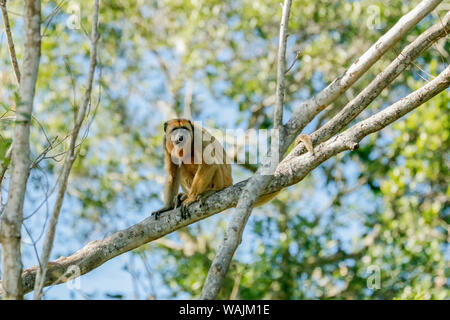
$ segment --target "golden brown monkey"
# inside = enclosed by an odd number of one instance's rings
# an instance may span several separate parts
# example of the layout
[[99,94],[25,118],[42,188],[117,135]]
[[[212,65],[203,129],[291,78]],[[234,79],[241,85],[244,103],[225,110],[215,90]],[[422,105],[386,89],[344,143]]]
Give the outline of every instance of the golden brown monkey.
[[[181,204],[182,210],[182,217],[185,218],[186,206],[206,195],[229,186],[233,184],[231,166],[226,160],[226,154],[221,144],[208,132],[204,129],[194,125],[190,120],[184,119],[173,119],[164,123],[164,143],[165,165],[168,176],[164,198],[165,204],[163,208],[153,213],[157,218],[159,214],[177,207]],[[184,194],[178,194],[178,190],[181,185]]]
[[[161,213],[181,206],[182,218],[186,219],[186,207],[193,202],[216,191],[220,190],[233,184],[231,166],[227,160],[225,150],[218,140],[203,128],[194,125],[189,119],[173,119],[164,123],[164,142],[165,168],[168,174],[164,198],[165,203],[164,207],[154,213],[156,220]],[[308,150],[312,152],[312,145],[309,136],[300,134],[294,145],[304,142]],[[279,193],[279,191],[259,197],[254,206],[259,206],[269,201]],[[178,194],[180,185],[184,193]]]

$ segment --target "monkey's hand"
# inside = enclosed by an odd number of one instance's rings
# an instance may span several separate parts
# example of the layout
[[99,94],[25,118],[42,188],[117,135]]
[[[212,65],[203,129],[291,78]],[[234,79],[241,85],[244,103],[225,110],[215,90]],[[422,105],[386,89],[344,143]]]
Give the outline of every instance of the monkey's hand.
[[183,219],[187,219],[188,215],[190,218],[190,214],[188,210],[189,205],[197,201],[199,202],[200,206],[204,206],[204,200],[209,196],[214,193],[215,193],[215,190],[207,190],[202,193],[203,194],[197,195],[187,195],[189,196],[183,195],[186,197],[182,200],[181,209],[181,215]]
[[152,216],[155,216],[156,221],[159,217],[161,213],[165,212],[170,211],[177,208],[181,206],[182,202],[187,198],[187,195],[183,193],[179,193],[175,198],[174,196],[173,205],[169,206],[166,206],[156,211],[152,212]]
[[183,193],[179,193],[174,199],[174,208],[176,208],[180,207],[184,200],[185,201],[187,197],[187,195]]
[[184,195],[184,199],[183,199],[180,207],[181,215],[182,219],[187,219],[190,214],[188,209],[189,205],[198,200],[199,196],[191,194],[187,195]]

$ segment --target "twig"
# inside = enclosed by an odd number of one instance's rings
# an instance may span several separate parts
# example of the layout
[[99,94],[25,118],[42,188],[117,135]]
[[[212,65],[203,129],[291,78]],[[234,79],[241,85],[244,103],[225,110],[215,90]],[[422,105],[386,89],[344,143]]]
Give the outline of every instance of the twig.
[[8,46],[11,62],[14,72],[16,78],[17,84],[20,84],[20,77],[21,77],[14,44],[11,32],[10,24],[7,10],[6,5],[7,0],[0,0],[0,6],[2,13],[2,17],[4,25],[5,32],[7,39]]
[[439,5],[443,0],[422,0],[415,8],[405,15],[386,33],[381,37],[341,75],[320,92],[312,98],[304,102],[299,106],[285,126],[286,132],[286,138],[281,148],[284,153],[298,134],[318,113],[340,96],[350,87],[388,50],[396,43],[412,28],[421,20]]

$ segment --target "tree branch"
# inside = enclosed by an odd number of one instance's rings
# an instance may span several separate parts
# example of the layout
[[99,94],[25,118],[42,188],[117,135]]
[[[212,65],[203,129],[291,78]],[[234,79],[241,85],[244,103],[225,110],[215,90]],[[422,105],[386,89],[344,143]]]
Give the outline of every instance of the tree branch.
[[6,5],[7,0],[0,0],[0,7],[1,9],[3,22],[8,45],[9,53],[12,65],[16,79],[18,84],[20,84],[20,71],[18,63],[13,40],[11,32],[10,24],[7,10]]
[[34,296],[35,301],[41,299],[45,276],[50,255],[53,245],[55,235],[56,227],[67,187],[68,180],[72,166],[76,158],[75,150],[77,138],[85,116],[91,97],[92,86],[97,62],[96,55],[97,57],[98,29],[99,7],[99,0],[94,0],[94,11],[92,21],[91,34],[90,57],[89,72],[86,85],[86,89],[81,106],[78,110],[74,127],[70,138],[69,149],[66,155],[63,167],[56,200],[52,215],[50,218],[40,259],[40,271],[37,275],[37,281],[35,281]]
[[41,10],[40,1],[25,0],[25,21],[24,28],[25,38],[23,64],[22,68],[23,72],[20,82],[19,89],[20,102],[16,107],[16,115],[11,162],[11,175],[7,203],[3,214],[0,235],[3,250],[2,261],[2,284],[6,299],[23,299],[21,278],[22,268],[20,239],[21,241],[21,229],[23,217],[23,205],[29,172],[30,160],[29,156],[30,148],[29,142],[31,118],[40,58],[41,46],[40,24],[41,18]]
[[278,52],[277,71],[276,103],[274,115],[274,129],[282,129],[283,121],[283,107],[285,91],[285,84],[286,62],[286,50],[288,34],[288,28],[290,12],[292,1],[290,0],[286,0],[283,6],[282,13],[282,17],[280,25],[279,40]]
[[[358,115],[393,81],[416,59],[428,48],[435,42],[447,35],[450,30],[450,12],[444,16],[444,18],[425,31],[410,44],[404,48],[394,61],[382,72],[377,75],[375,79],[328,122],[310,136],[314,145],[318,144],[329,139],[335,134],[344,128]],[[298,144],[283,161],[287,161],[307,151],[303,144]]]
[[281,150],[286,150],[297,135],[317,114],[336,99],[358,80],[380,57],[396,43],[412,28],[421,20],[439,5],[442,0],[423,0],[415,8],[405,15],[386,33],[361,56],[340,76],[315,96],[301,104],[285,126],[286,130],[286,140]]
[[[292,171],[294,180],[285,181],[290,185],[294,184],[303,179],[312,169],[309,167],[314,167],[336,154],[346,150],[354,150],[359,147],[359,143],[364,137],[385,127],[427,101],[440,92],[449,87],[450,83],[450,66],[448,66],[439,76],[429,82],[421,88],[417,90],[388,107],[351,127],[342,133],[315,148],[315,154],[312,158],[310,154],[304,154],[298,157],[294,157],[288,161],[284,161],[278,166],[275,178],[278,172]],[[313,158],[311,161],[297,161],[295,160]],[[268,187],[270,192],[272,186],[272,182]]]

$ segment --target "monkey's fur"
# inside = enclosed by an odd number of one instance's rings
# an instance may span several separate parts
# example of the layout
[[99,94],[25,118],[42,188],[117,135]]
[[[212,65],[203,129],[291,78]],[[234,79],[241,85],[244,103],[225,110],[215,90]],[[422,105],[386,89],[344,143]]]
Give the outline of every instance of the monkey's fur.
[[[173,119],[164,123],[164,144],[165,166],[167,173],[167,180],[164,198],[165,204],[163,208],[152,213],[157,219],[161,213],[181,206],[182,218],[186,219],[187,206],[192,203],[216,191],[220,190],[233,184],[231,165],[227,159],[225,151],[219,141],[207,131],[194,125],[189,119]],[[296,140],[295,145],[303,141],[309,152],[313,152],[312,144],[308,135],[301,134]],[[259,206],[269,201],[279,193],[279,191],[259,197],[254,206]],[[184,193],[178,194],[180,185]],[[201,133],[201,137],[196,137],[194,133]]]

